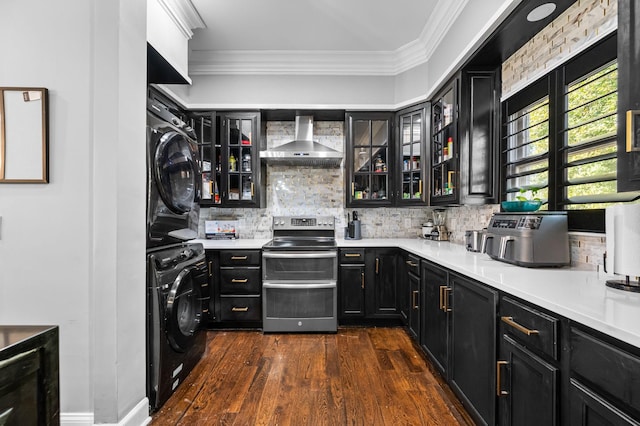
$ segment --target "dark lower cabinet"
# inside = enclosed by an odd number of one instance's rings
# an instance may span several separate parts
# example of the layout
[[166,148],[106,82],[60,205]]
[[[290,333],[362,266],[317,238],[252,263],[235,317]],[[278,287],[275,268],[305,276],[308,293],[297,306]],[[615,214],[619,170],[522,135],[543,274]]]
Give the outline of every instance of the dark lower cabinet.
[[449,283],[452,290],[451,322],[451,358],[449,371],[450,383],[465,407],[477,423],[491,425],[495,424],[495,400],[496,390],[495,383],[496,371],[495,367],[496,353],[496,311],[498,292],[466,278],[451,273]]
[[365,314],[364,294],[365,284],[365,270],[364,263],[360,264],[341,264],[339,270],[339,289],[340,311],[341,319],[356,318],[364,318]]
[[447,378],[449,346],[449,306],[444,302],[449,290],[448,283],[448,274],[447,270],[424,260],[421,263],[422,310],[421,346],[431,359],[435,367]]
[[396,286],[396,268],[398,252],[397,248],[381,248],[379,249],[366,249],[365,254],[366,274],[365,295],[367,314],[372,318],[398,317],[397,289]]
[[569,396],[569,406],[570,426],[636,426],[640,425],[640,421],[635,420],[608,402],[603,398],[576,380],[572,379],[570,383]]
[[397,322],[400,318],[398,310],[397,266],[398,249],[376,248],[372,249],[355,248],[357,249],[340,249],[339,279],[338,285],[339,295],[339,319],[347,323],[350,319],[361,320],[392,320]]
[[548,363],[506,335],[502,335],[500,343],[500,357],[496,367],[496,393],[498,397],[499,419],[499,425],[504,426],[548,426],[557,425],[558,388],[559,369]]

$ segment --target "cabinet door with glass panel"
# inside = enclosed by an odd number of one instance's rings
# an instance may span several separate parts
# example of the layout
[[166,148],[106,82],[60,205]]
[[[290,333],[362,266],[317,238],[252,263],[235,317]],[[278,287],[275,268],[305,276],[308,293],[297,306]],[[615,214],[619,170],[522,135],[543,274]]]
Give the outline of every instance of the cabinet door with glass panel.
[[365,206],[372,207],[392,205],[394,199],[390,165],[393,164],[391,139],[393,122],[393,114],[384,112],[346,113],[347,130],[346,187],[346,207],[352,207]]
[[397,205],[426,205],[428,198],[426,188],[427,183],[425,178],[426,152],[426,128],[427,106],[423,104],[399,112],[397,116],[398,128],[398,160],[397,165],[398,174]]
[[457,119],[458,102],[457,83],[457,78],[443,90],[431,103],[431,182],[430,205],[456,204],[459,198],[458,184],[459,180],[458,171],[458,142]]
[[223,177],[221,182],[220,195],[221,203],[226,206],[247,207],[259,207],[261,197],[259,193],[260,187],[259,147],[260,131],[260,114],[255,112],[220,113],[221,153],[220,163]]
[[200,205],[207,207],[217,205],[221,202],[219,189],[221,186],[221,166],[220,162],[221,154],[221,148],[217,138],[216,114],[212,111],[194,112],[189,115],[191,125],[195,132],[198,146],[199,156],[198,160],[201,170],[202,192],[200,199]]

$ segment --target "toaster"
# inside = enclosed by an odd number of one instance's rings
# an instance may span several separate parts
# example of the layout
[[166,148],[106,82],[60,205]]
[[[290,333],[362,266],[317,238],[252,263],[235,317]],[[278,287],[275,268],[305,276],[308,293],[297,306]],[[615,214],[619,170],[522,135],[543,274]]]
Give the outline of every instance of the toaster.
[[489,255],[492,259],[527,267],[565,266],[570,264],[570,250],[568,236],[567,212],[540,212],[518,213],[500,212],[493,214],[482,240],[481,251]]

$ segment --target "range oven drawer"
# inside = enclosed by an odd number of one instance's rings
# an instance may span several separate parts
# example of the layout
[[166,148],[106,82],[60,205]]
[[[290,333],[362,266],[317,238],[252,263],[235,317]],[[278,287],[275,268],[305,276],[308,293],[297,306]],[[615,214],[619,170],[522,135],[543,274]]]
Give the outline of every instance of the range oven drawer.
[[221,321],[261,321],[261,300],[259,296],[243,296],[231,297],[223,296],[220,301],[221,305],[220,315]]
[[220,267],[220,290],[221,294],[260,294],[261,280],[259,267],[250,267],[236,268]]

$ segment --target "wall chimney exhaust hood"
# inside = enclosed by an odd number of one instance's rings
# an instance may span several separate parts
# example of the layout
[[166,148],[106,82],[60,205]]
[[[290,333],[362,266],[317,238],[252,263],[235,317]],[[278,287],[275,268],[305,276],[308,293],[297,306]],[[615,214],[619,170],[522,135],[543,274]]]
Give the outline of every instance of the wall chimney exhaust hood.
[[297,115],[295,118],[295,139],[280,146],[265,150],[260,152],[260,158],[268,164],[278,165],[301,166],[330,167],[340,167],[343,156],[341,152],[313,141],[313,116],[303,115]]

